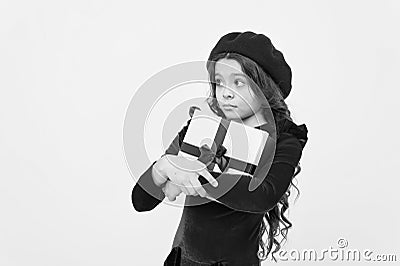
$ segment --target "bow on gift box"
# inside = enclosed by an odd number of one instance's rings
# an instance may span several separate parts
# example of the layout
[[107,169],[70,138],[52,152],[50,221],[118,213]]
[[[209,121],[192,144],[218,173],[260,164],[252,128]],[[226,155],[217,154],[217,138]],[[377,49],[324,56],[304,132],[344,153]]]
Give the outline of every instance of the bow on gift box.
[[[200,161],[205,164],[211,172],[214,168],[215,163],[217,163],[221,171],[224,171],[226,167],[228,160],[224,155],[226,153],[227,149],[221,144],[218,148],[216,152],[211,149],[207,144],[204,144],[204,145],[200,147],[200,155],[198,159]],[[189,112],[190,117],[192,118],[195,111],[196,110],[201,110],[202,109],[196,106],[191,106]]]
[[206,144],[205,144],[200,147],[200,155],[198,159],[200,161],[206,165],[207,165],[207,167],[211,172],[214,168],[216,162],[222,172],[224,171],[229,160],[228,158],[224,156],[227,150],[222,144],[219,146],[216,152],[212,149]]
[[[202,113],[200,107],[192,106],[190,110],[191,121],[180,147],[179,155],[193,157],[197,158],[201,157],[200,161],[206,164],[208,170],[219,172],[220,171],[225,172],[228,168],[235,172],[244,173],[254,175],[259,159],[261,153],[268,137],[268,133],[262,131],[239,123],[222,118],[208,119],[209,113]],[[213,139],[211,143],[211,147],[200,144],[204,140],[201,136],[204,132],[208,140]],[[227,133],[231,136],[235,136],[235,141],[231,143],[225,140]],[[252,145],[248,145],[244,148],[243,143],[252,141]],[[215,164],[219,165],[219,169],[214,169]],[[224,143],[228,148],[221,146]],[[247,139],[250,135],[252,139]]]
[[[206,144],[204,144],[204,145],[200,147],[200,155],[198,159],[200,161],[207,165],[207,167],[211,172],[214,168],[216,162],[222,172],[223,171],[224,171],[229,160],[228,158],[224,156],[227,150],[222,144],[218,147],[217,151],[215,152]],[[190,117],[192,118],[195,111],[196,110],[201,110],[202,109],[196,106],[191,106],[189,112]]]

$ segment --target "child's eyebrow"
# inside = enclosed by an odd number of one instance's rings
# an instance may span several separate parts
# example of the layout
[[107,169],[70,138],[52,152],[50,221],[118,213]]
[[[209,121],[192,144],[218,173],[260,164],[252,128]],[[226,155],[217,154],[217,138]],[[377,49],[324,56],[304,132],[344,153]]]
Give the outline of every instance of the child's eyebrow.
[[[241,73],[233,73],[229,75],[232,76],[239,76],[246,77],[246,75]],[[221,74],[219,73],[215,73],[215,76],[220,75],[221,77]]]
[[241,73],[234,73],[231,75],[238,76],[246,77],[246,75]]

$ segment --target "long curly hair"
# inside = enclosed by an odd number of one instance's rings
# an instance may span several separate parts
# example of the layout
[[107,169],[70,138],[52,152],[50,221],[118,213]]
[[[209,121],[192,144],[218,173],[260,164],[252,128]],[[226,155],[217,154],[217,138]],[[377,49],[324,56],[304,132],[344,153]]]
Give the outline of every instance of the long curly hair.
[[[276,126],[276,136],[277,140],[283,124],[278,122],[284,119],[292,121],[291,114],[278,86],[269,75],[254,61],[246,57],[236,53],[231,53],[227,52],[218,54],[208,60],[206,67],[208,71],[211,89],[207,102],[213,112],[220,116],[226,118],[218,104],[215,91],[216,87],[215,78],[215,62],[223,58],[236,60],[241,66],[243,71],[249,78],[250,86],[255,95],[260,99],[267,99],[261,102],[261,108],[263,108],[263,114],[266,120],[270,122],[271,112]],[[277,261],[274,255],[281,248],[282,242],[287,240],[288,230],[292,227],[292,223],[288,219],[285,214],[289,207],[289,201],[290,191],[293,186],[297,192],[296,201],[300,193],[299,190],[293,182],[295,176],[300,173],[301,168],[299,163],[296,167],[289,187],[277,204],[264,215],[258,235],[260,250],[257,254],[260,260],[265,261],[272,250],[272,257],[274,261]],[[262,238],[266,230],[268,238],[265,244]],[[282,240],[278,241],[279,237]]]

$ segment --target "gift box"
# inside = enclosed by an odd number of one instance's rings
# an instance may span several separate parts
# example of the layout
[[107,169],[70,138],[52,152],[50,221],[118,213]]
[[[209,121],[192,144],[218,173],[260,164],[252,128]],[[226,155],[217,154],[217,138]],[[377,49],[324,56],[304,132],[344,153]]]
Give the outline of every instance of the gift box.
[[216,162],[208,165],[209,170],[216,172],[248,175],[252,176],[259,162],[266,143],[269,136],[268,132],[248,126],[232,120],[227,120],[217,116],[212,116],[208,113],[203,112],[199,110],[195,110],[193,114],[179,151],[178,155],[183,156],[194,160],[198,159],[202,150],[201,148],[205,143],[213,152],[220,151],[221,145],[227,150],[223,156],[227,162],[227,167],[222,171]]

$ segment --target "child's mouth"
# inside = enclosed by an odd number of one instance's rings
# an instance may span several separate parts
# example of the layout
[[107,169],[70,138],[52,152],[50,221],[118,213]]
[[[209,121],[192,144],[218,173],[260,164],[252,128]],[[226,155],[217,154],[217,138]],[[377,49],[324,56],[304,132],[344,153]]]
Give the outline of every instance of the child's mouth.
[[222,108],[226,110],[231,110],[235,108],[237,108],[237,106],[228,104],[224,104],[223,106],[222,104]]

